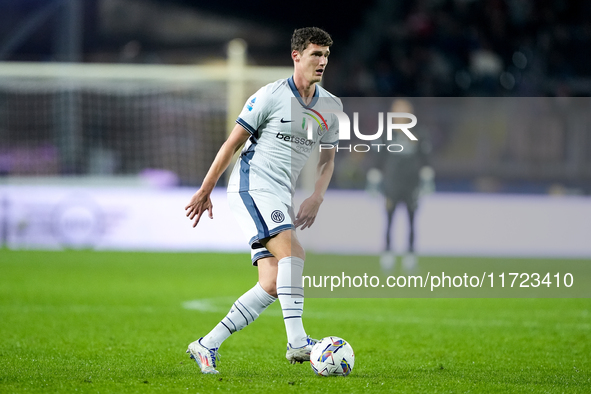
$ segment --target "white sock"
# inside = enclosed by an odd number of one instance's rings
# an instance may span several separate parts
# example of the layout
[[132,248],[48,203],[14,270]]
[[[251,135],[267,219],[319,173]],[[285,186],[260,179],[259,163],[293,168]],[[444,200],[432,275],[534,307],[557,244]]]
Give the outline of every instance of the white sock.
[[304,296],[302,278],[304,263],[303,259],[293,256],[282,258],[278,263],[277,290],[279,300],[282,308],[288,341],[294,348],[301,347],[307,344],[307,336],[303,326],[302,319]]
[[201,339],[201,344],[208,348],[219,348],[222,342],[226,339],[233,333],[242,329],[252,322],[270,305],[277,299],[269,294],[257,283],[255,286],[242,295],[233,305],[228,313],[214,329]]

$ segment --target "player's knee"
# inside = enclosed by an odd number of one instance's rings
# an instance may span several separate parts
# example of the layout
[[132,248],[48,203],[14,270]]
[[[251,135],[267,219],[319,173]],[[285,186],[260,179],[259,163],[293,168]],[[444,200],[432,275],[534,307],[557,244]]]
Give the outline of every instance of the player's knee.
[[303,260],[307,259],[306,258],[306,254],[303,248],[302,247],[301,251],[297,257],[299,257]]
[[306,256],[305,250],[303,248],[298,240],[294,237],[292,240],[291,245],[291,256],[293,256],[303,259],[301,260],[305,260]]
[[306,254],[303,248],[292,247],[291,249],[284,252],[283,256],[279,257],[279,261],[280,260],[287,257],[296,257],[301,259],[304,260],[306,259]]
[[270,279],[259,280],[260,285],[263,289],[266,292],[270,295],[276,298],[277,298],[277,291],[276,280]]
[[303,248],[295,235],[295,232],[291,230],[287,230],[269,238],[261,240],[261,243],[279,260],[290,256],[294,256],[305,260],[305,252]]
[[293,245],[291,251],[291,256],[297,257],[303,260],[307,259],[306,258],[306,254],[304,249],[299,245]]

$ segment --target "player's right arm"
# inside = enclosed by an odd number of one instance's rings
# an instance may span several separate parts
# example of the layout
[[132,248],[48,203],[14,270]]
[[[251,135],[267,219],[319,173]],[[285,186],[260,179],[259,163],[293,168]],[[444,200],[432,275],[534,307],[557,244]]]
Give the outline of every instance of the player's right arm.
[[221,147],[216,156],[207,174],[206,175],[200,188],[192,197],[189,203],[185,208],[187,217],[191,220],[195,219],[193,225],[194,228],[198,223],[203,213],[208,210],[208,215],[212,220],[213,216],[213,206],[210,196],[217,182],[230,163],[234,154],[241,148],[251,135],[251,134],[237,123],[230,135]]

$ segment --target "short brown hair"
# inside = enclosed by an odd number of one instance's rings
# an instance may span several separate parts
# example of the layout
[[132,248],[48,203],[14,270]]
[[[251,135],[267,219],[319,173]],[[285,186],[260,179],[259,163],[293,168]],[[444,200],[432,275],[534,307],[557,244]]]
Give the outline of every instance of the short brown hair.
[[329,47],[333,44],[333,40],[327,32],[319,28],[315,27],[306,27],[304,28],[296,29],[292,36],[291,43],[291,47],[292,51],[295,50],[301,53],[307,48],[310,43],[315,44],[321,46],[329,46]]

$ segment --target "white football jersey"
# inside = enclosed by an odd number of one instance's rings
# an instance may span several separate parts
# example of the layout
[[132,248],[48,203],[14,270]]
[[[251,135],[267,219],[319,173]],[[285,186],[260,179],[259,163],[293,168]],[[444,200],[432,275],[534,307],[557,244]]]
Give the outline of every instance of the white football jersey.
[[[264,86],[248,99],[236,122],[246,129],[251,135],[234,167],[228,186],[228,192],[247,192],[251,190],[266,190],[276,194],[285,204],[290,204],[297,178],[313,149],[319,150],[320,144],[337,145],[339,134],[337,117],[331,113],[322,111],[331,110],[342,111],[342,101],[317,84],[312,101],[306,106],[297,90],[292,76]],[[313,138],[308,140],[308,130]]]

